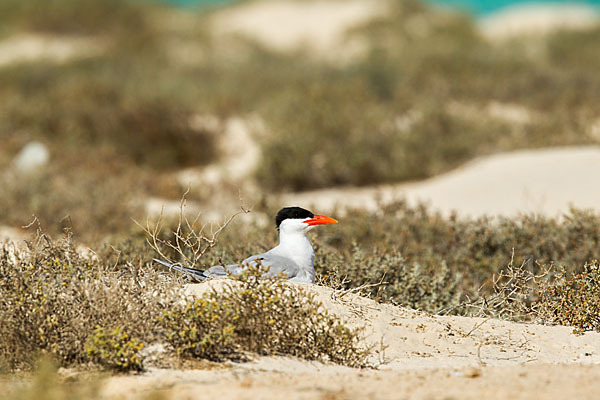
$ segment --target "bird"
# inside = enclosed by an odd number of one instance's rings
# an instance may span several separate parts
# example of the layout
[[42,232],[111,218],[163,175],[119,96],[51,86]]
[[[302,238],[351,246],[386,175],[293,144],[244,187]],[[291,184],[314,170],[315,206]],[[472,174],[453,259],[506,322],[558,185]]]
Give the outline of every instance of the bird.
[[205,270],[185,267],[175,263],[171,263],[157,259],[153,260],[169,268],[185,273],[192,278],[198,281],[203,281],[213,278],[225,277],[230,274],[239,275],[249,266],[256,266],[267,269],[263,276],[283,276],[289,281],[299,283],[314,283],[315,277],[314,260],[316,256],[306,233],[317,226],[338,223],[338,221],[328,216],[314,214],[310,211],[303,208],[294,206],[282,208],[275,217],[275,223],[279,233],[279,245],[263,253],[251,256],[237,264],[213,266]]

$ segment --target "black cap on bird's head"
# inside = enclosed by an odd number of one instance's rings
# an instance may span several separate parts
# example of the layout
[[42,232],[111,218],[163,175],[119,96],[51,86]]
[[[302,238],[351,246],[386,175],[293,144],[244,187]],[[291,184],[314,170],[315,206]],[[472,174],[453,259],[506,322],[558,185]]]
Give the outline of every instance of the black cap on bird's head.
[[276,225],[278,229],[283,221],[287,219],[297,219],[306,220],[303,222],[310,226],[324,224],[338,223],[336,220],[326,216],[316,215],[309,211],[300,207],[285,207],[280,210],[277,214],[276,219]]
[[285,207],[278,212],[276,216],[276,223],[277,229],[283,221],[287,219],[298,219],[313,218],[314,214],[308,210],[298,207]]

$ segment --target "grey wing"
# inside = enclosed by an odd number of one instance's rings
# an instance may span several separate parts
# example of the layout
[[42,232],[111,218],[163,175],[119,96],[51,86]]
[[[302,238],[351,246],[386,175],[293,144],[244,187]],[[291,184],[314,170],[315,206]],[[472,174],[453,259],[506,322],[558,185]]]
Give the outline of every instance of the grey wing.
[[297,276],[300,270],[297,264],[289,258],[267,252],[249,257],[239,264],[224,265],[219,265],[213,266],[204,271],[166,262],[158,259],[153,259],[157,262],[167,267],[184,273],[195,280],[202,281],[212,278],[226,277],[228,274],[239,275],[246,266],[259,266],[268,270],[263,276],[277,276],[284,275],[287,279],[291,279]]
[[267,252],[265,253],[247,258],[242,263],[242,265],[248,265],[257,266],[259,265],[264,268],[268,267],[268,271],[263,276],[278,276],[283,274],[288,280],[298,275],[300,269],[294,261],[288,258]]
[[238,264],[233,264],[229,265],[217,265],[209,268],[202,273],[206,278],[221,277],[225,277],[229,274],[238,275],[242,272],[242,266]]

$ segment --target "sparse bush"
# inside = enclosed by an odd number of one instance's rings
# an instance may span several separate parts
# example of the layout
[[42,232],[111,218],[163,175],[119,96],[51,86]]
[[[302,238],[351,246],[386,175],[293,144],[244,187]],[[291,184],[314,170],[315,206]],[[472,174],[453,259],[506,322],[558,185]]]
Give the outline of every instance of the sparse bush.
[[380,301],[389,302],[428,312],[434,313],[446,307],[454,305],[460,301],[463,288],[461,288],[461,273],[451,269],[443,262],[434,268],[430,267],[425,268],[416,261],[411,264],[406,261],[397,249],[387,249],[375,248],[367,252],[354,243],[351,253],[348,258],[344,259],[333,253],[325,252],[319,264],[331,268],[326,274],[344,278],[342,288],[347,289],[360,286],[368,286],[361,292]]
[[[7,244],[0,249],[0,321],[0,358],[11,368],[30,368],[40,353],[51,355],[62,367],[89,361],[84,346],[90,336],[94,334],[94,326],[117,327],[147,344],[157,338],[153,318],[177,299],[176,293],[179,289],[156,274],[130,264],[127,269],[115,270],[99,261],[84,258],[78,253],[69,237],[56,242],[41,233],[23,249],[17,249]],[[116,363],[120,349],[115,346],[113,355],[106,355],[104,361]],[[136,363],[130,363],[128,367],[137,368]]]
[[[349,259],[353,242],[360,243],[363,251],[376,248],[386,252],[398,252],[409,264],[418,263],[427,271],[439,269],[444,262],[453,274],[462,274],[461,287],[478,287],[494,273],[510,263],[514,248],[514,262],[519,263],[526,259],[544,265],[553,262],[559,265],[581,266],[590,260],[597,259],[600,242],[600,216],[592,212],[574,209],[560,218],[554,218],[532,215],[523,215],[512,218],[504,217],[461,218],[457,216],[445,217],[422,206],[412,207],[402,200],[384,207],[382,215],[351,209],[335,230],[316,232],[318,244],[322,243],[323,251],[333,246],[343,253],[345,260]],[[361,276],[371,276],[375,272],[359,271],[348,277],[359,285]],[[375,273],[378,279],[383,273]],[[345,269],[342,265],[340,273]],[[324,274],[328,271],[320,269]]]
[[563,269],[551,280],[539,285],[537,292],[538,299],[533,306],[537,317],[547,324],[573,326],[576,332],[581,332],[589,330],[594,330],[600,332],[600,264],[596,261],[585,265],[580,273],[569,273]]
[[[130,218],[141,213],[141,205],[135,201],[141,190],[129,185],[138,176],[138,183],[144,182],[144,175],[137,170],[113,164],[111,168],[96,171],[79,168],[75,165],[63,165],[52,165],[24,176],[8,174],[0,175],[0,185],[3,189],[0,193],[0,209],[11,211],[0,214],[0,223],[12,226],[23,226],[28,224],[34,214],[49,233],[58,234],[68,227],[82,239],[97,240],[108,233],[114,234],[128,230],[131,225]],[[110,158],[98,157],[94,157],[99,163],[110,162]]]
[[120,371],[128,371],[132,370],[139,371],[143,369],[142,361],[139,355],[139,351],[144,347],[142,343],[135,338],[131,337],[119,327],[113,329],[108,331],[101,327],[96,327],[94,333],[89,336],[85,345],[85,350],[90,359],[102,366]]
[[600,267],[597,261],[584,265],[582,272],[575,274],[562,267],[558,270],[556,266],[538,266],[539,273],[532,272],[525,262],[516,267],[512,260],[508,266],[492,278],[492,294],[481,290],[473,297],[453,307],[441,311],[441,315],[452,312],[480,317],[488,317],[520,321],[526,320],[552,325],[574,326],[574,333],[581,333],[590,330],[600,331]]
[[323,360],[351,366],[365,365],[368,351],[362,348],[359,342],[359,331],[347,328],[325,310],[308,291],[275,278],[259,279],[262,271],[258,268],[249,270],[233,284],[226,284],[222,290],[212,291],[202,298],[190,301],[178,309],[166,311],[159,321],[166,331],[168,342],[183,356],[217,360],[241,358],[248,352],[263,355],[289,355],[310,360]]

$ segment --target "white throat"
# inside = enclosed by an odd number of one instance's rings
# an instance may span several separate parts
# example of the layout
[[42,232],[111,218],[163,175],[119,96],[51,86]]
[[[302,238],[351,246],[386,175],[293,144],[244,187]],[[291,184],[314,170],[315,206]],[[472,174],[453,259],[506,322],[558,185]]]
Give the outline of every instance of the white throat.
[[307,227],[305,224],[287,224],[285,222],[281,224],[279,233],[280,243],[272,251],[277,254],[288,258],[292,260],[313,280],[315,273],[313,264],[314,262],[315,254],[311,244],[306,235]]

